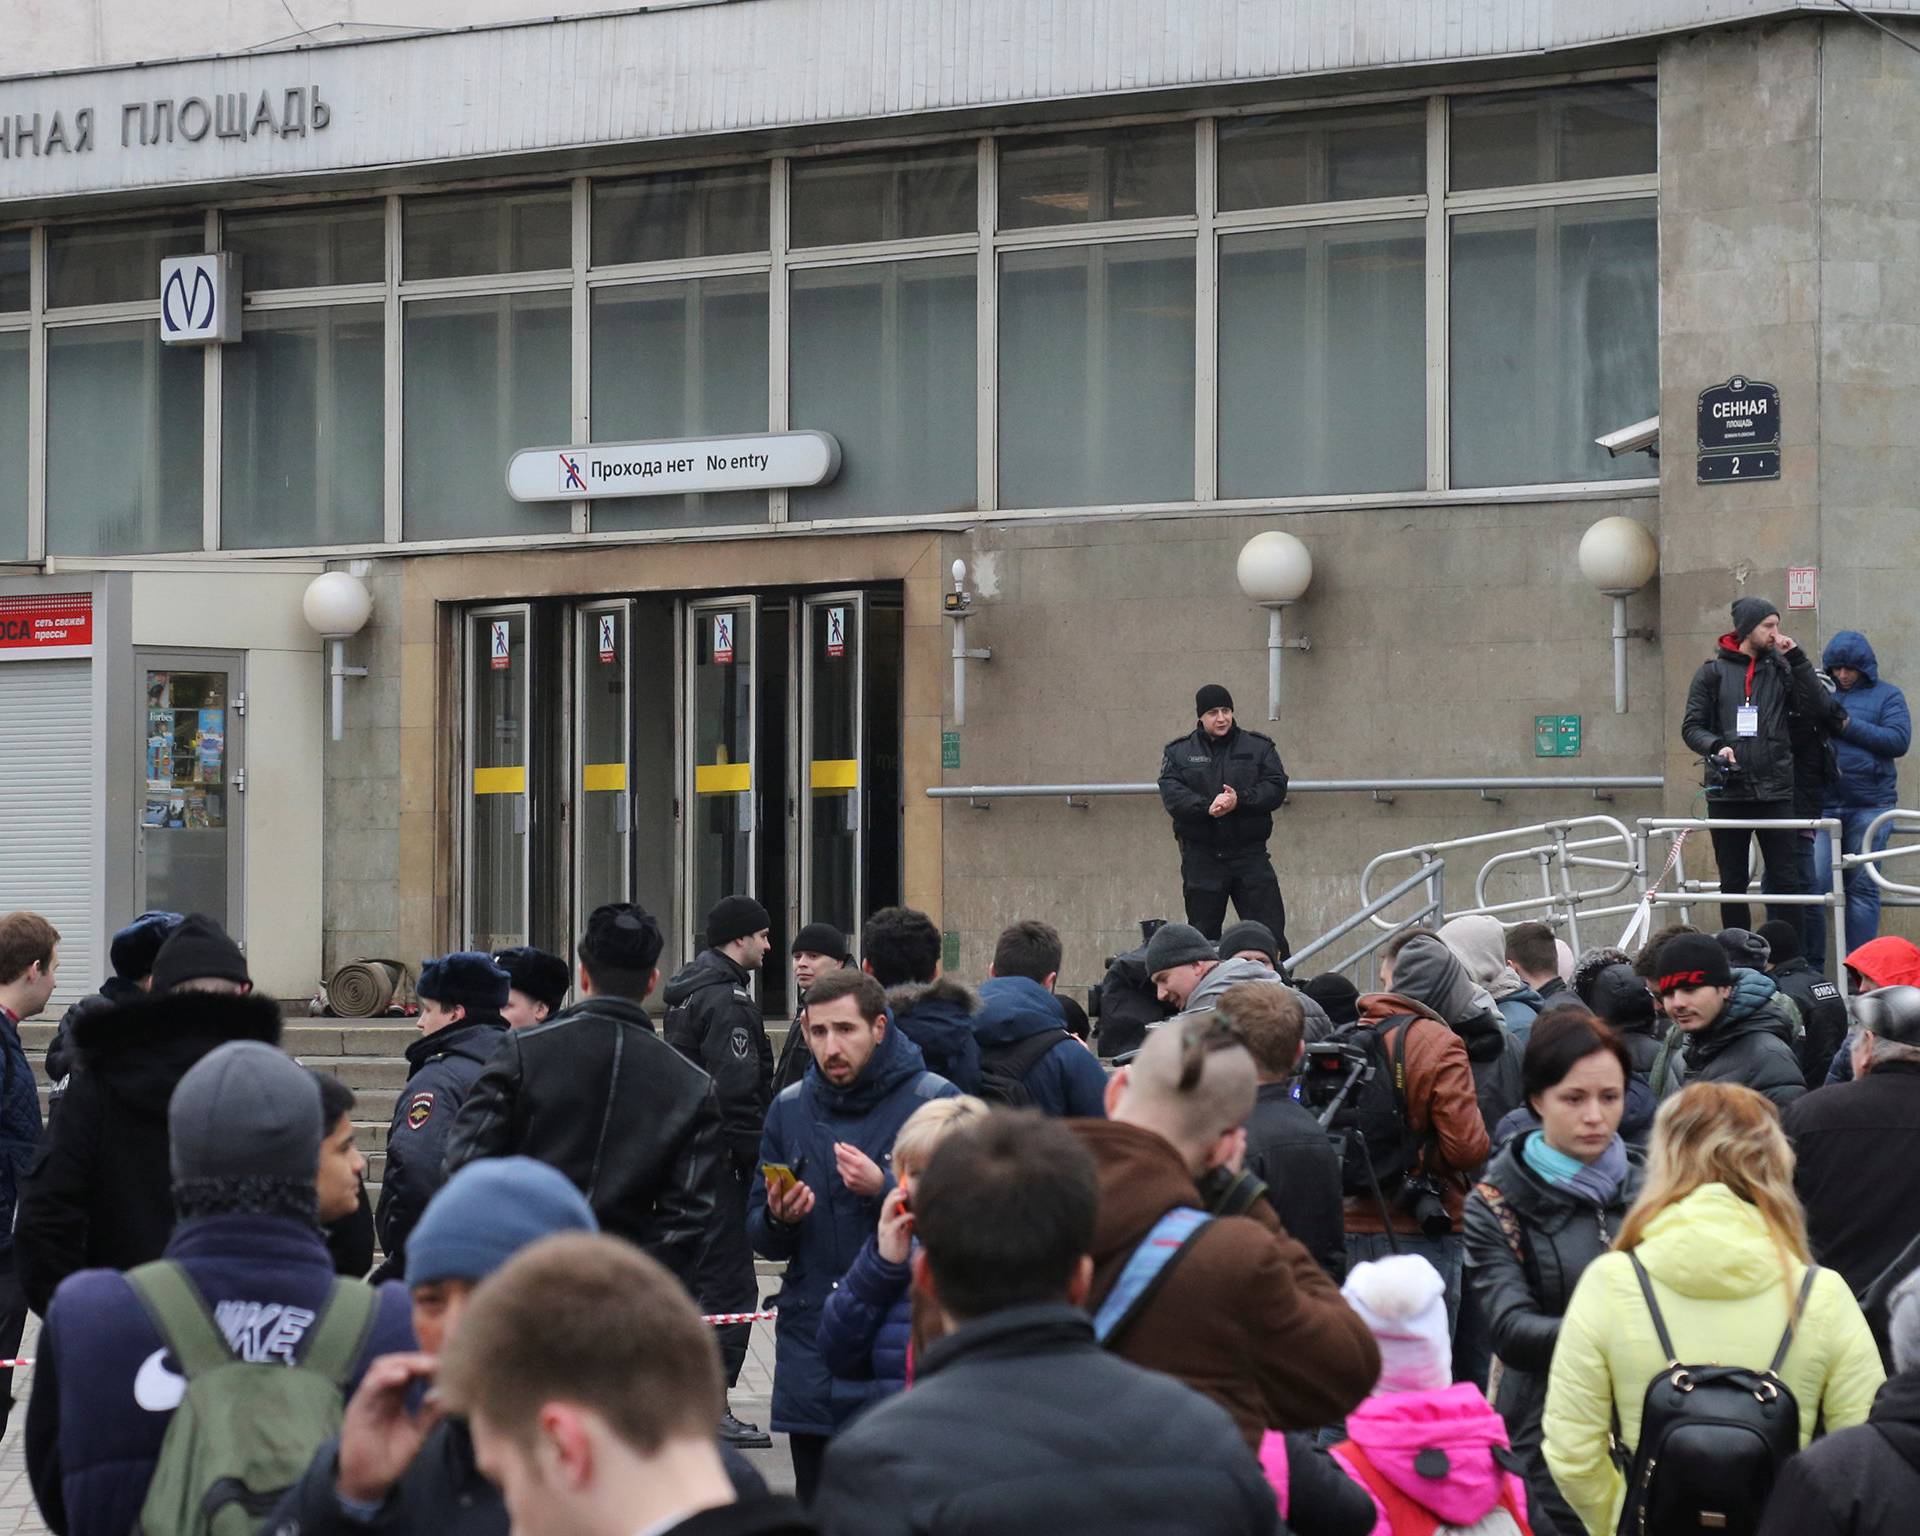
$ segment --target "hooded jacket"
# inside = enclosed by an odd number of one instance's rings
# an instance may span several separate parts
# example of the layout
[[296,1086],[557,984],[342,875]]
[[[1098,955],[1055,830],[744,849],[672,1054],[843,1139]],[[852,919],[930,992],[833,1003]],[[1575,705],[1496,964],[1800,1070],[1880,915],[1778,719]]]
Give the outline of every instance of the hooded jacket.
[[[1794,764],[1789,714],[1796,707],[1810,719],[1827,719],[1835,709],[1804,650],[1797,647],[1783,659],[1777,651],[1750,658],[1730,633],[1722,635],[1716,652],[1697,671],[1690,686],[1682,724],[1682,736],[1690,751],[1710,759],[1724,747],[1732,747],[1741,775],[1723,792],[1712,774],[1704,780],[1710,791],[1728,799],[1773,802],[1791,801],[1794,788]],[[1758,710],[1758,734],[1746,738],[1738,734],[1738,709],[1749,702]]]
[[[903,1123],[919,1106],[959,1091],[947,1080],[926,1070],[920,1048],[903,1031],[887,1028],[862,1072],[847,1086],[829,1083],[816,1063],[800,1083],[786,1090],[771,1105],[759,1153],[759,1162],[784,1164],[814,1191],[815,1207],[795,1226],[778,1221],[767,1210],[765,1178],[750,1181],[747,1230],[754,1252],[788,1264],[777,1302],[776,1369],[770,1419],[776,1432],[830,1435],[886,1390],[882,1382],[835,1379],[822,1358],[817,1337],[825,1299],[846,1274],[875,1230],[886,1187],[891,1187],[890,1150]],[[888,1182],[879,1195],[866,1198],[847,1188],[838,1173],[834,1148],[836,1141],[854,1144],[882,1169]]]
[[[1847,969],[1858,973],[1864,984],[1861,991],[1896,985],[1920,985],[1920,947],[1905,939],[1894,936],[1883,936],[1869,941],[1846,955],[1844,963]],[[1850,1054],[1843,1039],[1827,1068],[1825,1083],[1829,1085],[1852,1080],[1853,1074]]]
[[1811,1092],[1787,1108],[1781,1120],[1796,1153],[1795,1186],[1806,1211],[1809,1240],[1817,1261],[1840,1271],[1856,1295],[1862,1295],[1920,1233],[1920,1213],[1913,1198],[1912,1172],[1920,1160],[1920,1063],[1890,1061],[1877,1064],[1864,1077]]
[[1911,745],[1912,731],[1908,704],[1901,689],[1879,679],[1875,653],[1864,635],[1851,629],[1837,632],[1825,645],[1822,661],[1826,671],[1848,666],[1862,675],[1852,689],[1840,689],[1835,698],[1847,717],[1847,726],[1833,738],[1838,777],[1826,787],[1825,807],[1829,812],[1842,809],[1886,809],[1898,804],[1896,760],[1906,755]]
[[1477,1101],[1489,1136],[1507,1114],[1524,1102],[1521,1047],[1488,994],[1474,982],[1453,950],[1435,936],[1420,936],[1405,945],[1394,959],[1393,983],[1396,993],[1421,1003],[1446,1022],[1461,1039],[1471,1062]]
[[1735,1082],[1761,1093],[1783,1108],[1806,1093],[1803,1071],[1793,1049],[1793,1027],[1773,980],[1763,973],[1744,968],[1734,968],[1734,988],[1716,1021],[1686,1036],[1684,1048],[1689,1081]]
[[[1624,1446],[1638,1445],[1645,1389],[1667,1362],[1627,1255],[1610,1251],[1587,1266],[1562,1321],[1552,1360],[1544,1419],[1546,1463],[1567,1502],[1595,1535],[1615,1529],[1624,1481],[1609,1454],[1609,1428],[1616,1413]],[[1652,1280],[1671,1337],[1682,1361],[1709,1361],[1763,1370],[1773,1356],[1805,1273],[1798,1260],[1785,1265],[1760,1212],[1721,1183],[1703,1185],[1652,1219],[1636,1252]],[[1841,1275],[1824,1269],[1817,1277],[1780,1373],[1797,1400],[1803,1446],[1822,1419],[1828,1432],[1863,1422],[1884,1374],[1872,1335]]]
[[670,980],[661,997],[668,1010],[661,1029],[667,1042],[712,1078],[721,1120],[721,1140],[729,1168],[742,1179],[751,1173],[767,1106],[770,1100],[774,1064],[762,1017],[750,990],[751,974],[723,952],[710,948],[700,953]]
[[14,1237],[15,1265],[30,1307],[44,1317],[59,1282],[83,1268],[127,1269],[161,1256],[174,1225],[167,1118],[172,1092],[186,1072],[211,1050],[234,1039],[280,1043],[281,1014],[271,999],[187,991],[149,996],[122,1007],[96,1011],[74,1021],[74,1046],[79,1058],[60,1112],[37,1150],[21,1185]]
[[385,1258],[376,1279],[403,1278],[406,1241],[430,1199],[446,1180],[445,1157],[448,1137],[455,1118],[474,1082],[505,1038],[507,1026],[498,1015],[476,1014],[409,1043],[404,1053],[410,1070],[407,1082],[396,1101],[387,1137],[385,1166],[374,1223]]
[[1826,1435],[1786,1463],[1769,1498],[1758,1536],[1887,1536],[1912,1529],[1915,1508],[1920,1505],[1920,1371],[1907,1371],[1890,1378],[1877,1394],[1865,1424]]
[[[1195,1237],[1144,1308],[1109,1345],[1129,1361],[1175,1377],[1227,1409],[1253,1451],[1267,1429],[1297,1430],[1335,1421],[1364,1398],[1379,1374],[1379,1354],[1374,1339],[1314,1258],[1282,1229],[1264,1197],[1241,1216],[1216,1217]],[[1133,1253],[1161,1217],[1174,1208],[1206,1206],[1177,1150],[1156,1133],[1124,1122],[1081,1120],[1070,1125],[1095,1158],[1100,1198],[1091,1252],[1096,1269],[1086,1308],[1097,1313]]]
[[1602,1208],[1532,1172],[1516,1139],[1497,1155],[1467,1201],[1464,1221],[1468,1283],[1487,1322],[1492,1349],[1503,1365],[1495,1402],[1511,1436],[1512,1448],[1523,1458],[1533,1509],[1553,1515],[1552,1528],[1573,1536],[1578,1532],[1546,1469],[1540,1445],[1548,1376],[1562,1319],[1582,1273],[1610,1246],[1644,1181],[1644,1163],[1630,1153],[1626,1178],[1612,1200]]
[[894,1025],[919,1047],[928,1070],[954,1084],[962,1094],[978,1093],[981,1081],[979,1045],[971,1022],[980,1002],[970,990],[949,978],[939,977],[932,981],[900,984],[887,990],[888,1006]]
[[1189,996],[1181,1013],[1187,1015],[1210,1011],[1216,1007],[1221,996],[1234,985],[1251,981],[1267,981],[1286,986],[1301,1004],[1304,1017],[1304,1039],[1309,1043],[1325,1040],[1331,1035],[1334,1027],[1323,1006],[1268,965],[1258,960],[1234,958],[1222,961],[1204,975]]
[[1458,956],[1472,981],[1490,995],[1509,1030],[1523,1046],[1534,1021],[1546,1002],[1539,992],[1527,984],[1505,958],[1506,928],[1494,917],[1475,914],[1452,919],[1438,930],[1440,939]]
[[[1064,1030],[1066,1019],[1054,994],[1032,979],[1017,977],[991,978],[980,987],[980,1007],[971,1024],[984,1061],[998,1051],[1043,1032]],[[1053,1117],[1104,1117],[1107,1077],[1097,1058],[1075,1039],[1063,1034],[1056,1045],[1028,1070],[1023,1080],[1033,1108]]]
[[[1241,729],[1236,723],[1222,739],[1211,738],[1202,727],[1165,745],[1158,784],[1163,806],[1171,818],[1176,839],[1183,846],[1228,855],[1250,849],[1264,849],[1272,834],[1272,815],[1285,801],[1289,779],[1271,738]],[[1229,785],[1237,791],[1237,808],[1218,818],[1208,812],[1216,796]]]
[[1176,1531],[1222,1536],[1281,1536],[1276,1496],[1220,1409],[1156,1372],[1142,1370],[1099,1346],[1085,1311],[1057,1302],[1017,1307],[972,1320],[929,1348],[913,1389],[880,1406],[838,1436],[829,1448],[814,1512],[823,1529],[837,1536],[1055,1536],[1098,1532],[1102,1536],[1157,1536]]
[[[1496,1458],[1508,1445],[1507,1427],[1474,1384],[1461,1382],[1440,1390],[1375,1394],[1347,1417],[1347,1440],[1331,1453],[1372,1496],[1378,1515],[1372,1536],[1404,1536],[1438,1523],[1451,1528],[1470,1528],[1501,1506],[1523,1517],[1527,1507],[1525,1485]],[[1425,1476],[1416,1466],[1422,1451],[1442,1451],[1448,1470],[1440,1477]]]
[[1664,1050],[1666,1057],[1659,1100],[1669,1097],[1683,1085],[1686,1077],[1685,1059],[1679,1038],[1669,1039],[1673,1033],[1656,1012],[1645,982],[1628,963],[1607,965],[1593,980],[1591,1010],[1616,1031],[1627,1048],[1635,1077],[1648,1085]]

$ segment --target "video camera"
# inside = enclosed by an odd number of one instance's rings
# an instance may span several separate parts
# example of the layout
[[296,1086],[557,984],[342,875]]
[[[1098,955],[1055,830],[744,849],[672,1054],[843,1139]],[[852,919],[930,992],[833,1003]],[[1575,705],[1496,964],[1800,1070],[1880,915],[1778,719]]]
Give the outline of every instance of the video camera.
[[[1354,1044],[1329,1041],[1308,1044],[1303,1058],[1300,1078],[1302,1102],[1315,1114],[1320,1125],[1331,1133],[1337,1153],[1346,1164],[1350,1144],[1356,1149],[1371,1192],[1385,1212],[1386,1201],[1351,1097],[1356,1087],[1368,1081],[1377,1069],[1364,1048]],[[1439,1237],[1453,1229],[1439,1182],[1426,1173],[1411,1173],[1403,1178],[1394,1201],[1410,1214],[1426,1236]],[[1390,1248],[1399,1252],[1390,1221],[1386,1224]]]
[[1371,1075],[1373,1068],[1367,1052],[1355,1044],[1326,1041],[1306,1045],[1301,1068],[1301,1098],[1306,1107],[1314,1113],[1323,1127],[1330,1127],[1346,1107],[1353,1089]]

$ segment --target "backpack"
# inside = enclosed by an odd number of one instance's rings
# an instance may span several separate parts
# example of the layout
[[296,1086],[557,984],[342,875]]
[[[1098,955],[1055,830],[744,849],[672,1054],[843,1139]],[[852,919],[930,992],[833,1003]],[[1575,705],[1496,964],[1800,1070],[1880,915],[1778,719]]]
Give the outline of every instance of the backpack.
[[1818,1271],[1810,1265],[1778,1346],[1766,1371],[1708,1364],[1683,1365],[1668,1332],[1649,1277],[1635,1253],[1627,1254],[1648,1306],[1661,1349],[1670,1363],[1650,1381],[1644,1398],[1639,1442],[1626,1469],[1627,1489],[1617,1530],[1621,1534],[1710,1530],[1730,1536],[1751,1536],[1757,1529],[1779,1469],[1800,1449],[1800,1414],[1794,1395],[1779,1376]]
[[1350,1094],[1345,1110],[1354,1117],[1350,1129],[1335,1132],[1341,1163],[1343,1193],[1366,1198],[1377,1191],[1387,1196],[1395,1183],[1413,1171],[1416,1147],[1407,1122],[1405,1091],[1406,1036],[1419,1015],[1399,1015],[1375,1027],[1359,1024],[1339,1026],[1328,1041],[1364,1050],[1370,1069]]
[[1163,1214],[1132,1253],[1093,1319],[1096,1339],[1103,1346],[1111,1348],[1121,1333],[1147,1306],[1197,1236],[1213,1219],[1208,1213],[1192,1207],[1176,1207]]
[[248,1363],[236,1358],[196,1287],[178,1262],[162,1260],[130,1270],[126,1278],[186,1377],[185,1395],[171,1416],[134,1536],[249,1536],[302,1475],[319,1448],[341,1429],[346,1388],[375,1321],[378,1293],[357,1280],[334,1280],[329,1301],[305,1337],[298,1364]]
[[1032,1097],[1025,1080],[1029,1072],[1062,1041],[1074,1038],[1065,1028],[1052,1028],[1010,1043],[986,1046],[981,1049],[981,1084],[977,1095],[988,1103],[1013,1107],[1029,1107],[1032,1103]]

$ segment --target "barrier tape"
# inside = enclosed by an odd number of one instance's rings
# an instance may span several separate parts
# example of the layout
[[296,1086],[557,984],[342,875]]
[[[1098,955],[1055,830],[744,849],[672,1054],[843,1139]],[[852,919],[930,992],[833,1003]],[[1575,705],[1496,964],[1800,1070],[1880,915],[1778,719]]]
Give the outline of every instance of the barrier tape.
[[1667,859],[1660,872],[1650,884],[1626,930],[1622,934],[1617,947],[1623,950],[1630,949],[1645,933],[1650,932],[1654,897],[1662,883],[1678,864],[1686,841],[1694,828],[1683,828],[1678,831]]
[[30,1358],[17,1358],[15,1359],[0,1359],[0,1369],[31,1368],[34,1364],[34,1360]]
[[773,1320],[778,1316],[776,1308],[757,1311],[708,1315],[702,1318],[703,1322],[716,1326],[726,1326]]

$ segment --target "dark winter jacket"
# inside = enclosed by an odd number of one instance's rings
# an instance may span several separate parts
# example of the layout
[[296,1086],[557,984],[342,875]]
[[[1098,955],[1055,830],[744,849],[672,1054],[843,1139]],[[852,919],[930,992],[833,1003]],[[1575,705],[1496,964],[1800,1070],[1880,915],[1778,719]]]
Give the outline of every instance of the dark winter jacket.
[[1267,1185],[1267,1197],[1283,1229],[1304,1246],[1337,1285],[1346,1273],[1341,1162],[1318,1119],[1293,1098],[1290,1082],[1261,1083],[1253,1111],[1246,1123],[1247,1144],[1244,1167]]
[[928,1070],[950,1081],[963,1093],[977,1093],[981,1083],[979,1047],[971,1021],[980,1004],[968,989],[945,977],[927,983],[911,982],[888,988],[887,1001],[894,1025],[920,1048]]
[[[1619,1133],[1629,1148],[1644,1149],[1650,1141],[1653,1122],[1660,1106],[1647,1080],[1637,1073],[1631,1073],[1627,1081]],[[1493,1131],[1492,1142],[1496,1153],[1515,1144],[1522,1135],[1541,1129],[1541,1121],[1529,1103],[1524,1102],[1503,1118]]]
[[1150,1027],[1169,1017],[1172,1011],[1158,999],[1157,991],[1145,968],[1145,946],[1113,957],[1100,985],[1095,1045],[1100,1058],[1109,1059],[1140,1048]]
[[1805,1031],[1798,1050],[1804,1080],[1809,1090],[1823,1085],[1834,1054],[1843,1046],[1848,1027],[1846,1003],[1840,988],[1801,956],[1775,965],[1769,973],[1779,991],[1796,1004]]
[[710,1077],[658,1038],[643,1007],[628,1000],[592,995],[539,1025],[511,1031],[470,1090],[448,1138],[448,1172],[478,1158],[522,1154],[554,1166],[581,1188],[603,1229],[648,1251],[692,1288],[713,1210],[720,1157],[719,1116]]
[[1800,1063],[1792,1047],[1792,1025],[1771,978],[1760,972],[1735,967],[1735,986],[1719,1017],[1710,1025],[1687,1036],[1684,1044],[1688,1081],[1731,1081],[1758,1091],[1783,1108],[1807,1092]]
[[[1825,718],[1831,704],[1804,649],[1797,648],[1783,658],[1776,652],[1749,659],[1729,633],[1722,636],[1716,653],[1698,669],[1690,686],[1682,724],[1682,736],[1689,750],[1711,759],[1724,747],[1733,747],[1740,774],[1723,791],[1716,776],[1707,777],[1708,791],[1734,800],[1791,801],[1794,787],[1794,766],[1788,710],[1795,704],[1811,718]],[[1737,709],[1750,701],[1758,710],[1758,735],[1744,738],[1738,734]]]
[[1466,1277],[1488,1326],[1493,1351],[1504,1366],[1494,1404],[1508,1425],[1512,1447],[1524,1459],[1530,1499],[1564,1536],[1579,1536],[1581,1525],[1557,1494],[1541,1454],[1542,1422],[1548,1375],[1561,1320],[1581,1274],[1594,1259],[1608,1250],[1644,1180],[1644,1166],[1636,1155],[1630,1157],[1627,1180],[1604,1210],[1541,1179],[1525,1162],[1518,1138],[1495,1157],[1468,1200],[1465,1211]]
[[911,1261],[896,1265],[879,1254],[876,1238],[870,1236],[823,1308],[817,1336],[822,1358],[833,1377],[854,1381],[871,1381],[877,1388],[872,1401],[905,1388],[912,1335]]
[[1920,1504],[1920,1371],[1910,1370],[1889,1378],[1876,1396],[1867,1423],[1829,1433],[1786,1462],[1770,1496],[1757,1536],[1903,1536],[1914,1528],[1915,1510]]
[[[1224,738],[1211,738],[1202,727],[1165,745],[1159,777],[1160,795],[1180,844],[1224,854],[1265,846],[1272,834],[1272,815],[1285,801],[1289,779],[1271,738],[1233,726]],[[1208,813],[1213,801],[1228,784],[1235,789],[1239,801],[1234,811],[1217,818]]]
[[745,1178],[752,1172],[769,1099],[774,1065],[760,1010],[752,999],[750,973],[717,949],[701,952],[669,982],[662,995],[668,1010],[662,1027],[666,1041],[712,1078],[721,1118],[721,1143],[737,1176]]
[[1911,745],[1912,731],[1908,705],[1901,689],[1879,679],[1875,653],[1863,634],[1843,629],[1826,642],[1822,664],[1830,673],[1834,667],[1851,667],[1862,675],[1853,689],[1840,689],[1836,698],[1848,721],[1833,740],[1838,777],[1828,788],[1825,809],[1886,809],[1898,804],[1896,760],[1906,755]]
[[174,1225],[167,1118],[171,1093],[188,1070],[214,1048],[231,1040],[252,1039],[278,1045],[283,1020],[275,1003],[265,998],[190,992],[164,994],[82,1016],[75,1022],[74,1041],[79,1060],[59,1115],[43,1140],[22,1183],[14,1233],[15,1266],[29,1305],[43,1317],[59,1282],[83,1268],[127,1269],[161,1256]]
[[[356,1536],[360,1533],[377,1533],[381,1536],[509,1536],[510,1522],[501,1493],[478,1471],[469,1430],[464,1420],[448,1418],[429,1431],[418,1455],[371,1520],[348,1514],[337,1497],[339,1439],[323,1446],[299,1481],[289,1490],[260,1528],[259,1536]],[[765,1496],[765,1482],[742,1457],[723,1444],[719,1449],[737,1494],[743,1499]]]
[[12,1219],[22,1183],[33,1162],[43,1127],[37,1082],[20,1037],[19,1028],[4,1012],[0,1012],[0,1219],[7,1229],[0,1233],[0,1263],[12,1246]]
[[405,1243],[431,1197],[446,1180],[446,1150],[451,1128],[475,1081],[505,1039],[507,1024],[497,1015],[476,1015],[417,1039],[405,1048],[409,1077],[394,1106],[387,1139],[385,1169],[374,1223],[385,1259],[375,1277],[379,1280],[404,1278]]
[[[1042,1032],[1064,1030],[1065,1018],[1055,994],[1027,977],[991,978],[980,987],[980,1007],[972,1025],[983,1059]],[[1033,1108],[1053,1117],[1103,1118],[1107,1076],[1096,1057],[1075,1039],[1062,1034],[1054,1047],[1027,1071],[1023,1080]]]
[[[63,1283],[40,1333],[26,1432],[28,1469],[36,1498],[51,1530],[73,1536],[123,1536],[135,1527],[174,1407],[184,1391],[181,1377],[167,1368],[164,1342],[122,1274],[90,1269]],[[288,1218],[230,1214],[183,1222],[166,1245],[165,1256],[180,1262],[239,1356],[246,1361],[288,1363],[328,1300],[336,1276],[318,1231]],[[354,1373],[353,1385],[372,1358],[414,1347],[408,1293],[394,1283],[380,1288],[377,1316]]]
[[356,1210],[323,1228],[323,1237],[336,1273],[355,1278],[366,1278],[373,1267],[376,1244],[374,1214],[363,1179],[359,1187]]
[[876,1383],[834,1379],[821,1356],[816,1335],[825,1301],[875,1230],[885,1189],[872,1199],[854,1194],[838,1176],[834,1143],[854,1144],[886,1172],[899,1126],[924,1103],[959,1093],[947,1080],[927,1071],[919,1048],[900,1030],[888,1029],[858,1078],[844,1088],[832,1085],[814,1065],[800,1084],[785,1090],[768,1111],[759,1162],[785,1164],[812,1189],[817,1204],[805,1218],[792,1227],[773,1219],[767,1209],[765,1178],[753,1178],[749,1191],[748,1234],[755,1252],[788,1265],[777,1303],[776,1362],[771,1417],[775,1431],[828,1435],[883,1391]]
[[1920,1208],[1913,1196],[1913,1170],[1920,1165],[1920,1063],[1888,1062],[1875,1065],[1864,1077],[1811,1092],[1784,1110],[1783,1125],[1796,1153],[1795,1186],[1806,1212],[1809,1238],[1816,1262],[1839,1271],[1858,1297],[1920,1233]]
[[1276,1496],[1222,1409],[1176,1382],[1101,1349],[1085,1312],[1062,1303],[1013,1308],[966,1324],[928,1349],[914,1388],[865,1415],[829,1446],[815,1513],[832,1536],[1051,1536],[1098,1532],[1102,1536],[1159,1536],[1176,1531],[1238,1536],[1281,1531]]
[[64,1012],[45,1054],[45,1071],[57,1099],[67,1077],[76,1063],[73,1041],[73,1027],[80,1018],[111,1008],[138,1001],[148,996],[147,991],[136,983],[115,975],[106,978],[97,992],[77,999]]

